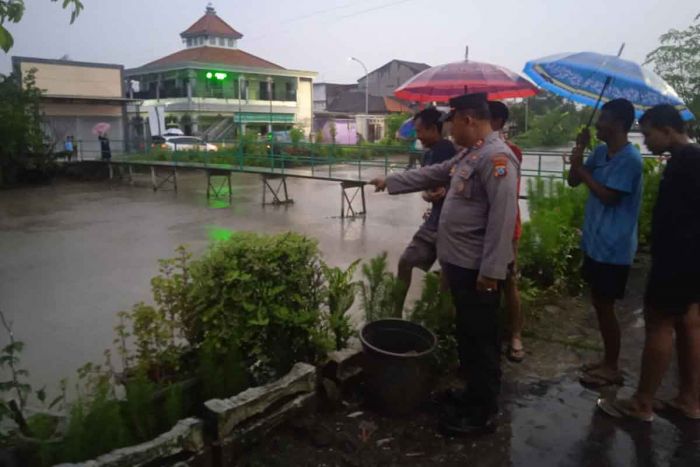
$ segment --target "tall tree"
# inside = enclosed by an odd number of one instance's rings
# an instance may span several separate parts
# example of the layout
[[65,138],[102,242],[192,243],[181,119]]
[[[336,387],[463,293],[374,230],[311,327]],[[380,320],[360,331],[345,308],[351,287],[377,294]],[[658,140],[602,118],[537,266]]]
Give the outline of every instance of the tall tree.
[[[695,115],[700,119],[700,13],[688,28],[683,30],[671,29],[660,37],[660,45],[647,55],[645,64],[653,64],[655,71],[673,87]],[[694,124],[697,135],[698,124]]]
[[[7,52],[10,50],[14,43],[13,37],[4,26],[5,23],[19,23],[24,15],[25,9],[25,0],[0,0],[0,48]],[[61,0],[64,9],[72,6],[71,17],[71,24],[73,23],[83,8],[83,3],[79,0]],[[51,0],[51,2],[58,2],[59,0]]]
[[4,182],[13,183],[18,173],[37,162],[43,164],[53,146],[44,146],[44,134],[41,127],[41,121],[40,105],[41,91],[36,87],[34,69],[25,74],[23,81],[23,86],[20,86],[20,77],[14,74],[7,76],[0,75],[0,142],[0,187]]

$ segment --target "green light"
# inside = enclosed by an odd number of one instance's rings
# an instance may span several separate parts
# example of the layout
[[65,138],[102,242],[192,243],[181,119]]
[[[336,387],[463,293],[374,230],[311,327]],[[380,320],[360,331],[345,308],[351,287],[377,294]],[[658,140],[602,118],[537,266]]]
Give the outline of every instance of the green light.
[[206,74],[206,78],[208,79],[212,79],[213,75],[213,73],[211,72],[207,72]]
[[218,72],[213,75],[217,78],[216,79],[221,81],[222,80],[226,79],[228,77],[228,73]]

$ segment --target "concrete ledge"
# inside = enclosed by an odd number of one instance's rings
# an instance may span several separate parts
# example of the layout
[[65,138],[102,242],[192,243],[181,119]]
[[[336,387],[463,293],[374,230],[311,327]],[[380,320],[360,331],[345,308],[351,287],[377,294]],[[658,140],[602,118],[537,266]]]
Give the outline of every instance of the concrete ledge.
[[93,460],[75,464],[61,464],[56,467],[121,467],[130,466],[137,467],[183,453],[195,453],[204,449],[204,439],[203,432],[204,424],[202,420],[195,418],[188,418],[179,421],[171,430],[150,441],[134,446],[118,449]]
[[300,403],[306,401],[305,396],[313,396],[316,388],[316,370],[314,366],[303,363],[297,363],[288,374],[276,381],[267,385],[248,389],[233,397],[226,399],[211,399],[204,404],[209,413],[207,418],[213,420],[215,427],[215,436],[220,442],[238,433],[247,432],[262,428],[265,424],[274,426],[285,420],[285,409],[291,410],[298,407]]

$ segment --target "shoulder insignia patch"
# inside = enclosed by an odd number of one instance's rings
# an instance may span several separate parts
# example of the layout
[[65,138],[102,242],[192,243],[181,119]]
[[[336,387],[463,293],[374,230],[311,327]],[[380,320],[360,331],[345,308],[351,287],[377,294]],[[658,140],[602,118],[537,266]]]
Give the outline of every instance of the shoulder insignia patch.
[[508,164],[508,157],[504,155],[497,155],[492,158],[493,174],[497,178],[506,176],[508,172],[507,166]]

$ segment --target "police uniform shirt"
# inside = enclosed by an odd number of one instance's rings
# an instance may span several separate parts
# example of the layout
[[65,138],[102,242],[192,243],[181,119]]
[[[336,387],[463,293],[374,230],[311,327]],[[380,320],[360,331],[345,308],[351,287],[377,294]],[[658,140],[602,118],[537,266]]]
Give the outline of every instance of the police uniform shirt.
[[450,186],[441,213],[438,232],[438,257],[440,261],[468,269],[479,270],[481,275],[489,278],[502,280],[506,278],[508,265],[514,260],[512,242],[517,213],[517,180],[520,168],[517,158],[496,131],[492,133],[474,147],[463,150],[451,160],[417,170],[391,175],[386,179],[386,187],[390,194],[408,193],[446,185]]

